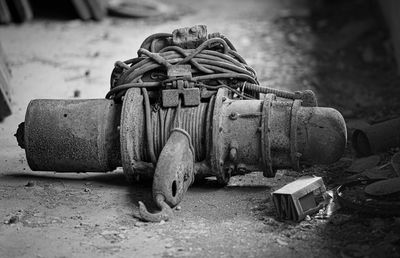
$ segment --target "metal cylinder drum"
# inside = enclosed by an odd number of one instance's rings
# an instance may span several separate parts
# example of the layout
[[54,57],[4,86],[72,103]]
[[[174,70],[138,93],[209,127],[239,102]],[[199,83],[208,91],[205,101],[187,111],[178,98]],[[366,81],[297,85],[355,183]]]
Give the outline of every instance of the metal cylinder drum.
[[[306,164],[331,163],[340,158],[346,145],[346,128],[344,120],[338,111],[330,108],[312,107],[303,107],[300,100],[277,100],[273,94],[268,94],[264,100],[246,100],[232,99],[228,97],[227,91],[220,89],[215,97],[208,103],[202,103],[196,107],[182,107],[180,111],[180,127],[188,132],[196,153],[197,166],[202,171],[196,171],[204,176],[223,176],[230,168],[232,175],[246,173],[253,171],[264,171],[264,176],[273,177],[277,168],[291,168],[298,169],[300,164]],[[126,93],[122,113],[121,131],[122,163],[126,174],[152,174],[154,168],[149,155],[149,147],[153,148],[154,152],[157,156],[163,147],[172,129],[176,126],[177,111],[176,107],[167,109],[150,107],[152,145],[148,144],[146,133],[147,127],[143,97],[138,89],[131,89]]]
[[101,99],[77,100],[55,100],[37,99],[30,102],[28,106],[25,118],[24,139],[25,149],[28,163],[31,169],[38,171],[77,172],[93,171],[94,172],[111,171],[121,164],[120,156],[119,132],[118,128],[120,120],[121,105],[115,103],[111,100]]
[[[276,99],[274,94],[267,94],[265,100],[243,100],[229,99],[222,90],[217,95],[214,109],[213,128],[213,152],[210,157],[212,169],[222,175],[231,168],[231,172],[240,174],[244,171],[263,171],[265,176],[274,177],[276,169],[283,168],[299,169],[299,164],[327,164],[338,160],[343,154],[347,139],[346,126],[343,118],[339,112],[331,108],[315,107],[303,107],[300,100],[281,101]],[[232,149],[235,156],[231,155]]]
[[34,170],[82,172],[99,171],[110,171],[121,165],[128,178],[139,174],[153,176],[155,162],[151,159],[150,151],[157,159],[173,128],[178,127],[188,132],[194,149],[196,164],[196,174],[204,176],[216,176],[226,182],[231,175],[247,173],[254,171],[263,171],[265,176],[274,177],[276,169],[283,168],[299,169],[299,164],[321,164],[331,163],[340,158],[344,150],[347,136],[344,120],[338,111],[328,108],[302,106],[300,100],[279,100],[272,94],[267,94],[263,100],[242,100],[229,98],[227,90],[221,89],[207,102],[195,107],[163,108],[145,101],[140,89],[134,88],[127,91],[122,105],[106,99],[88,100],[34,100],[29,104],[25,119],[24,136],[24,143],[29,166]]

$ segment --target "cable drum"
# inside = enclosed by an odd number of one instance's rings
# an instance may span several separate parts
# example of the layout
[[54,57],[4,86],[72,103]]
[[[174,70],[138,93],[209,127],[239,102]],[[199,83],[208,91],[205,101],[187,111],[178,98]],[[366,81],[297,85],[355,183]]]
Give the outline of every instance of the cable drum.
[[[205,159],[206,153],[206,124],[207,114],[209,107],[209,103],[200,103],[200,105],[196,107],[181,108],[180,111],[175,108],[160,108],[157,110],[151,112],[151,123],[153,134],[153,146],[156,157],[159,156],[169,137],[172,129],[178,127],[188,132],[191,137],[192,144],[194,147],[196,161],[201,161]],[[142,154],[147,162],[151,160],[146,150]],[[176,116],[179,112],[179,118],[180,124],[179,127],[177,123],[178,120]]]

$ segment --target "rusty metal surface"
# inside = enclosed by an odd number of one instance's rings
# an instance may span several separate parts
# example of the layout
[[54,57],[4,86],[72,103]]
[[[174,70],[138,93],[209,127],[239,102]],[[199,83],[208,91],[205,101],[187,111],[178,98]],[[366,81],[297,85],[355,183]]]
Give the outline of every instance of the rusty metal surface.
[[306,216],[316,212],[323,207],[323,203],[324,199],[323,196],[326,191],[324,183],[321,177],[304,176],[299,178],[296,180],[273,192],[272,197],[277,214],[280,219],[285,220],[302,221]]
[[143,138],[145,139],[143,127],[144,123],[144,115],[143,98],[138,88],[132,88],[126,93],[122,107],[120,129],[121,160],[125,176],[131,181],[140,174],[145,174],[152,167],[154,171],[153,165],[150,163],[146,166],[140,163],[144,146]]
[[25,120],[25,149],[28,163],[32,170],[42,170],[64,172],[103,171],[109,171],[115,169],[120,163],[120,154],[119,133],[117,129],[119,124],[120,112],[120,105],[110,100],[100,99],[95,100],[35,100],[31,101],[27,109]]
[[168,80],[172,80],[166,83],[166,89],[162,90],[161,95],[162,99],[161,104],[162,102],[163,107],[177,107],[181,98],[184,106],[198,106],[200,103],[200,89],[194,87],[194,83],[190,80],[192,80],[191,65],[170,65],[167,69]]
[[204,25],[196,25],[192,27],[187,27],[174,30],[172,33],[172,40],[175,46],[176,45],[185,48],[192,49],[190,48],[195,48],[202,44],[207,38],[207,27]]
[[316,108],[312,107],[301,107],[298,111],[297,143],[298,151],[301,154],[300,159],[300,163],[305,164],[329,164],[335,162],[343,155],[347,140],[347,136],[346,125],[343,117],[336,109],[321,107]]
[[272,103],[277,97],[273,94],[266,94],[265,98],[264,98],[261,122],[261,149],[263,168],[263,173],[264,177],[272,177],[276,174],[272,166],[271,150],[270,145],[271,145],[270,140],[270,134],[268,133],[270,130],[270,119],[272,107]]
[[139,202],[141,219],[146,221],[157,222],[163,220],[169,220],[173,214],[170,207],[174,207],[181,202],[182,199],[187,190],[194,180],[194,172],[195,160],[194,149],[191,143],[190,135],[184,130],[180,128],[174,128],[159,157],[154,175],[153,184],[153,198],[161,211],[156,213],[149,213],[145,205],[141,202]]
[[378,153],[387,150],[392,147],[400,146],[400,118],[397,118],[380,123],[367,127],[363,129],[358,129],[353,132],[352,139],[353,146],[357,153],[361,156],[366,156]]
[[153,195],[154,199],[159,193],[165,197],[165,201],[172,207],[176,206],[182,199],[189,186],[193,183],[194,177],[194,151],[189,134],[185,130],[178,128],[174,128],[167,142],[162,151],[158,160],[153,182]]
[[[193,108],[181,108],[179,115],[182,128],[190,134],[197,163],[205,160],[210,162],[211,168],[208,175],[216,175],[222,183],[227,183],[232,175],[266,170],[266,164],[272,168],[267,176],[274,176],[274,169],[291,167],[297,169],[299,163],[313,164],[334,162],[342,155],[346,141],[346,131],[343,119],[336,110],[318,107],[302,107],[299,100],[291,101],[280,101],[273,98],[268,102],[261,100],[245,100],[231,99],[226,96],[226,90],[220,89],[213,106],[205,103]],[[145,136],[146,127],[142,96],[139,89],[130,89],[124,99],[122,111],[121,124],[118,131],[119,109],[110,107],[120,107],[112,101],[104,100],[78,100],[62,101],[40,100],[33,101],[28,109],[25,128],[25,138],[27,155],[29,163],[34,170],[77,171],[107,171],[122,163],[127,177],[131,179],[137,174],[152,176],[155,170],[147,150],[149,146]],[[152,128],[152,142],[156,157],[160,155],[175,124],[177,109],[158,108],[150,112],[150,124]],[[120,143],[116,141],[121,133]],[[209,144],[211,152],[206,151]],[[40,137],[46,136],[43,142]]]

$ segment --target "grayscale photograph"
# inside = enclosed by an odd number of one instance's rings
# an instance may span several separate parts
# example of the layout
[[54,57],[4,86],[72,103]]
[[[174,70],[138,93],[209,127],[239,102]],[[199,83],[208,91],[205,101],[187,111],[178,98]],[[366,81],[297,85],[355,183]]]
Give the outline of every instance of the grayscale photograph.
[[46,0],[0,0],[0,258],[194,257],[217,258],[283,257],[400,258],[400,0]]

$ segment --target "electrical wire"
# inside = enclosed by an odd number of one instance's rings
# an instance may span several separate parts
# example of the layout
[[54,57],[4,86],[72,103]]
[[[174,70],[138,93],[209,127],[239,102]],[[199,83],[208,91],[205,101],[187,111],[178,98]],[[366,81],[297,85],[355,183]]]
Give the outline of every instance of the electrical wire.
[[[120,99],[129,88],[137,87],[141,88],[144,87],[149,89],[161,87],[170,81],[164,80],[142,81],[146,74],[152,71],[158,71],[166,74],[166,70],[172,65],[187,64],[191,64],[193,77],[192,80],[196,82],[200,82],[204,85],[212,86],[216,83],[207,84],[211,81],[222,80],[237,80],[246,81],[252,84],[258,85],[255,71],[247,65],[243,58],[237,52],[233,45],[225,36],[219,35],[213,37],[207,40],[195,49],[184,49],[178,46],[168,45],[154,53],[156,43],[162,39],[171,41],[172,35],[167,33],[161,33],[152,35],[145,39],[138,51],[138,58],[133,58],[123,62],[117,61],[110,80],[111,86],[111,90],[107,93],[106,98]],[[230,83],[228,81],[224,86],[236,93],[235,86],[229,87]],[[209,90],[214,87],[208,87]]]

